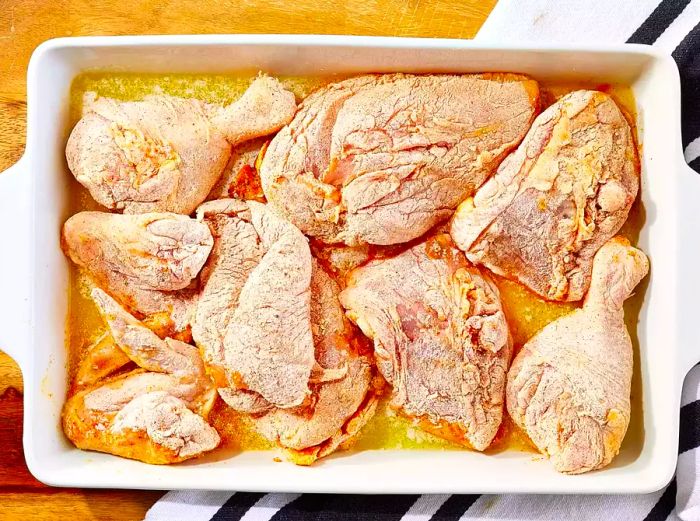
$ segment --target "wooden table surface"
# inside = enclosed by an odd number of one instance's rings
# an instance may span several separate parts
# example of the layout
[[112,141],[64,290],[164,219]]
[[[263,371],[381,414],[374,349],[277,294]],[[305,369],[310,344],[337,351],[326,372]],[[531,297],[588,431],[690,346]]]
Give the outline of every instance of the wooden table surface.
[[[89,35],[227,33],[311,33],[470,38],[474,36],[497,0],[362,0],[355,2],[315,0],[161,1],[110,0],[103,2],[84,0],[1,0],[0,5],[0,172],[20,158],[25,144],[26,86],[26,71],[31,52],[43,41],[55,37]],[[0,439],[3,443],[3,452],[0,458],[0,518],[5,521],[18,520],[22,521],[72,518],[78,520],[124,520],[141,519],[149,507],[161,496],[163,492],[125,491],[102,491],[50,488],[36,481],[27,471],[21,447],[22,419],[22,381],[19,369],[9,357],[0,351]]]

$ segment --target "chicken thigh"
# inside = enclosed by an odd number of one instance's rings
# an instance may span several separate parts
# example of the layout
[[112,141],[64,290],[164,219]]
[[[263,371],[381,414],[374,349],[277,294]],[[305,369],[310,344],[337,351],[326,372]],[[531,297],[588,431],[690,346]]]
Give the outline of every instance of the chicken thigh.
[[184,330],[189,325],[196,290],[189,287],[206,261],[213,245],[213,239],[208,226],[186,216],[170,213],[152,213],[137,215],[124,215],[99,212],[81,212],[68,219],[64,225],[62,239],[65,252],[72,261],[89,273],[97,285],[105,289],[123,305],[149,322],[156,323],[165,334]]
[[105,452],[154,464],[165,464],[178,462],[197,456],[218,446],[220,440],[216,431],[206,423],[206,418],[214,403],[216,392],[211,380],[206,376],[203,363],[195,347],[170,338],[161,339],[124,310],[110,297],[100,289],[95,289],[92,294],[96,304],[108,326],[111,338],[129,359],[138,365],[139,369],[85,387],[70,398],[64,406],[62,419],[64,432],[78,448]]
[[538,117],[519,149],[503,161],[496,174],[479,189],[473,199],[468,199],[459,206],[451,226],[451,236],[472,262],[484,265],[499,275],[518,280],[546,299],[564,301],[582,300],[590,282],[592,261],[597,250],[622,227],[639,188],[639,165],[636,147],[630,127],[619,108],[607,94],[595,91],[575,91],[563,97]]
[[594,257],[591,285],[582,308],[550,324],[532,338],[517,355],[508,373],[507,390],[507,408],[515,423],[523,429],[541,452],[550,456],[556,470],[574,475],[607,466],[618,453],[630,420],[630,392],[633,363],[632,343],[624,321],[623,304],[649,269],[648,259],[641,251],[632,247],[626,239],[615,237],[603,245]]
[[133,213],[162,211],[189,214],[204,200],[221,175],[229,158],[232,145],[275,132],[293,117],[296,107],[294,95],[284,89],[278,81],[266,76],[258,76],[239,100],[225,107],[205,103],[198,100],[161,95],[148,96],[143,101],[121,102],[113,99],[92,97],[86,100],[83,117],[75,126],[67,143],[66,156],[69,167],[78,181],[86,187],[97,202],[110,209]]
[[474,192],[493,172],[499,163],[523,138],[538,109],[539,95],[537,83],[524,76],[511,74],[425,75],[386,74],[360,76],[321,88],[304,100],[293,121],[273,138],[261,161],[260,175],[266,199],[305,233],[327,243],[344,242],[350,246],[361,243],[390,244],[406,242],[421,235],[439,222],[448,218],[459,203]]
[[486,274],[470,264],[445,233],[435,235],[393,258],[372,261],[350,273],[346,289],[341,292],[340,299],[349,316],[373,342],[378,369],[393,388],[392,405],[405,415],[418,421],[421,428],[453,441],[478,450],[486,450],[496,434],[502,419],[506,373],[511,354],[511,341],[498,290]]

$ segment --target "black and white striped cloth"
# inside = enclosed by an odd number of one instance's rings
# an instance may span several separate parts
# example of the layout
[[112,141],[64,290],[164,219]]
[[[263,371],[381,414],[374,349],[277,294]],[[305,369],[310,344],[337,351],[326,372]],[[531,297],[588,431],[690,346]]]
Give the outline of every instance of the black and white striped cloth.
[[[276,494],[192,491],[169,492],[148,511],[145,521],[194,521],[225,520],[258,521],[335,520],[419,521],[496,520],[604,520],[625,521],[700,520],[700,366],[696,366],[685,380],[680,417],[679,459],[676,476],[665,489],[652,494],[619,496],[437,495],[352,495]],[[500,0],[478,35],[479,40],[526,42],[610,43],[627,42],[654,45],[673,54],[681,71],[682,85],[682,127],[685,158],[696,171],[700,172],[700,0],[556,0]]]

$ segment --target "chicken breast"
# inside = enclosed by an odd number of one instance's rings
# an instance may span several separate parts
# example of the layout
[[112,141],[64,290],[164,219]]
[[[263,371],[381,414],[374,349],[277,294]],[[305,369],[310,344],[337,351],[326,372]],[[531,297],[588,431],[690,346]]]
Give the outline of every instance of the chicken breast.
[[92,95],[85,100],[83,116],[71,133],[65,150],[68,166],[78,181],[86,187],[97,202],[109,209],[133,213],[161,211],[189,214],[204,200],[221,175],[229,158],[232,145],[272,133],[291,120],[296,109],[294,94],[284,89],[278,81],[266,76],[258,76],[239,100],[224,108],[197,100],[161,95],[148,96],[142,101],[124,102]]
[[[253,226],[250,209],[245,202],[233,199],[222,199],[202,204],[197,211],[198,220],[208,226],[214,238],[214,244],[210,257],[202,270],[200,280],[201,288],[192,326],[193,339],[201,351],[208,369],[219,386],[223,398],[228,403],[229,386],[226,368],[223,339],[227,331],[232,315],[238,304],[241,290],[251,271],[259,262],[265,252],[259,240],[257,232]],[[262,403],[267,406],[263,399]]]
[[424,75],[385,74],[355,77],[320,89],[305,99],[293,121],[275,136],[264,155],[260,169],[262,186],[268,200],[305,233],[328,243],[343,242],[349,245],[362,243],[389,244],[406,242],[421,235],[439,222],[448,218],[459,203],[474,192],[493,172],[501,161],[523,138],[538,109],[539,95],[537,83],[523,76],[510,74],[449,75]]
[[618,453],[630,421],[630,395],[633,364],[632,343],[624,321],[623,303],[648,272],[649,264],[645,255],[620,236],[607,241],[594,257],[591,285],[582,308],[549,324],[525,344],[516,357],[508,373],[507,390],[507,407],[512,418],[527,434],[541,452],[550,456],[557,471],[574,475],[607,466]]
[[190,287],[207,259],[213,245],[213,238],[207,226],[185,216],[171,213],[152,213],[137,215],[124,215],[99,212],[81,212],[68,219],[63,227],[62,240],[64,251],[71,260],[89,273],[97,285],[107,291],[128,309],[151,322],[160,323],[164,333],[182,331],[190,324],[193,303],[197,291]]
[[253,415],[254,424],[261,434],[283,448],[288,459],[299,464],[308,464],[330,453],[352,438],[373,414],[377,402],[370,355],[359,343],[362,337],[345,318],[338,300],[339,287],[311,256],[308,244],[300,232],[264,205],[249,201],[218,200],[201,205],[197,216],[209,225],[215,240],[213,251],[202,273],[203,285],[193,325],[193,335],[226,403],[235,410]]
[[206,418],[214,403],[216,392],[211,380],[206,376],[203,364],[195,347],[170,338],[161,339],[118,305],[115,301],[100,289],[95,289],[92,294],[97,306],[108,325],[110,337],[128,358],[139,366],[137,370],[86,386],[70,398],[64,406],[62,417],[63,429],[67,436],[78,448],[109,453],[154,464],[176,463],[197,456],[218,446],[220,439],[216,431],[206,423]]
[[315,361],[322,370],[312,373],[312,396],[308,403],[293,409],[274,408],[255,418],[254,422],[259,432],[266,438],[277,443],[284,451],[287,459],[298,464],[307,465],[333,452],[341,446],[351,441],[374,415],[379,397],[380,384],[375,381],[371,353],[362,338],[345,317],[338,300],[340,288],[315,261],[311,285],[311,320],[315,349]]
[[459,206],[451,225],[451,236],[472,262],[482,264],[498,274],[519,281],[548,300],[575,301],[583,298],[590,282],[592,262],[596,251],[622,227],[639,189],[639,162],[631,129],[621,111],[608,95],[595,91],[575,91],[563,97],[538,117],[520,147],[501,164],[496,175],[484,184],[472,199],[468,199]]
[[446,234],[438,234],[392,258],[372,261],[350,273],[347,282],[347,288],[340,293],[340,300],[348,315],[374,343],[375,357],[379,371],[393,388],[392,405],[405,415],[417,420],[420,427],[443,437],[478,450],[486,450],[496,434],[502,418],[506,372],[511,354],[511,341],[498,290],[486,274],[470,264]]
[[203,286],[193,326],[193,338],[203,351],[205,360],[220,377],[215,377],[222,388],[229,389],[221,395],[233,408],[244,397],[231,395],[236,391],[244,391],[245,401],[252,400],[256,411],[266,403],[280,407],[294,407],[300,405],[309,393],[308,383],[314,362],[314,350],[310,321],[311,255],[307,241],[298,229],[278,216],[265,205],[250,201],[218,200],[203,204],[198,211],[199,218],[209,223],[216,238],[213,256],[203,274]]

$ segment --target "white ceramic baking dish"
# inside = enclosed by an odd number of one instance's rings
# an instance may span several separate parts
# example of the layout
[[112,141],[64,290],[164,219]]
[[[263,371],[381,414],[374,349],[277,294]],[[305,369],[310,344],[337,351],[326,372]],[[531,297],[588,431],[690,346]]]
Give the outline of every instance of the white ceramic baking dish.
[[[677,457],[680,391],[685,374],[700,358],[696,319],[700,286],[700,178],[684,164],[681,147],[679,74],[672,59],[649,47],[562,48],[558,47],[516,48],[454,40],[319,36],[217,36],[111,37],[59,39],[43,43],[32,55],[28,73],[28,118],[27,147],[23,158],[0,177],[0,228],[2,236],[0,311],[0,344],[20,365],[24,378],[24,451],[31,472],[45,483],[59,486],[176,489],[192,488],[262,491],[401,493],[606,493],[649,492],[663,487],[673,475]],[[545,460],[526,453],[507,451],[492,456],[468,451],[371,451],[339,454],[309,468],[274,462],[270,452],[249,452],[225,457],[214,454],[211,458],[174,466],[152,466],[108,455],[79,451],[69,444],[60,430],[59,417],[66,390],[66,333],[68,266],[59,246],[59,230],[67,216],[68,173],[63,156],[68,131],[69,92],[72,79],[86,69],[143,72],[227,73],[256,70],[288,75],[403,71],[408,72],[510,71],[528,73],[541,80],[587,80],[630,84],[636,97],[642,150],[643,202],[647,217],[638,243],[650,256],[653,268],[639,318],[636,370],[641,383],[642,418],[637,418],[639,432],[625,440],[621,453],[608,469],[579,476],[558,475]]]

